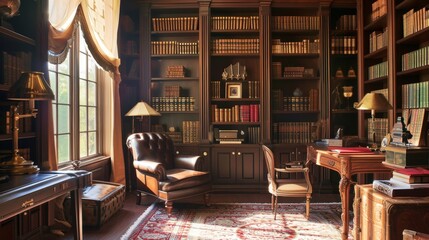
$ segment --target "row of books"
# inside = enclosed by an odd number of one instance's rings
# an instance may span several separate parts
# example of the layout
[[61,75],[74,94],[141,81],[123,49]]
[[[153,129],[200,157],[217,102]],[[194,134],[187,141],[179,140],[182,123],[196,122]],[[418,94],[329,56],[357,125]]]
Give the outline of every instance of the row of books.
[[370,33],[369,38],[369,51],[370,53],[387,46],[388,42],[388,31],[387,27],[382,30],[384,31],[374,31]]
[[351,14],[353,15],[342,15],[337,21],[335,25],[336,29],[339,30],[357,30],[357,19],[355,14]]
[[331,54],[357,54],[357,51],[356,36],[336,36],[331,38]]
[[198,42],[189,42],[167,41],[152,41],[151,44],[151,54],[154,55],[163,55],[180,54],[184,55],[193,54],[198,54],[199,52],[198,46]]
[[195,98],[193,97],[152,97],[152,105],[155,110],[160,111],[185,111],[183,112],[191,111],[195,111]]
[[283,76],[286,78],[291,77],[314,77],[314,69],[312,68],[306,68],[302,66],[298,66],[300,67],[284,67],[284,72]]
[[320,20],[319,16],[274,16],[273,19],[273,29],[276,30],[319,30],[320,28]]
[[419,82],[415,83],[405,84],[401,86],[402,90],[402,107],[403,109],[410,108],[429,108],[429,81],[424,81],[426,82]]
[[310,103],[310,97],[297,97],[293,96],[291,97],[284,97],[283,100],[283,110],[286,111],[308,111],[312,110],[313,104]]
[[369,67],[368,68],[368,80],[374,79],[382,77],[386,77],[388,73],[388,66],[387,61],[385,61],[378,64],[373,65]]
[[223,122],[259,122],[259,108],[260,108],[259,104],[251,104],[249,105],[235,105],[229,108],[221,108],[216,105],[212,105],[212,122],[218,123]]
[[368,118],[370,119],[367,119],[368,139],[369,142],[372,142],[373,140],[372,134],[375,133],[375,143],[379,144],[389,131],[388,120],[387,118],[374,118],[374,123],[372,123],[372,118]]
[[408,140],[411,146],[424,146],[425,144],[425,135],[423,131],[425,129],[427,120],[428,117],[424,108],[419,108],[417,109],[402,109],[402,115],[406,126],[408,131],[412,134],[412,138]]
[[411,9],[403,15],[403,36],[405,37],[414,33],[422,30],[428,27],[429,27],[429,9],[428,11],[425,7],[418,10]]
[[[260,98],[259,87],[260,84],[259,81],[242,81],[241,84],[243,92],[240,98]],[[216,80],[215,81],[211,81],[211,96],[213,99],[226,98],[227,98],[226,90],[222,91],[223,88],[224,90],[225,82],[226,81],[222,81]],[[243,91],[246,89],[247,87],[247,91]]]
[[2,71],[0,74],[0,84],[8,85],[12,85],[19,78],[22,71],[27,71],[31,69],[31,60],[32,56],[31,52],[23,52],[11,53],[3,51],[0,56],[0,66],[2,67]]
[[200,141],[200,137],[199,139],[200,133],[200,122],[198,121],[183,121],[182,123],[182,127],[183,143],[199,143]]
[[293,111],[314,111],[318,110],[318,89],[310,89],[309,92],[308,97],[293,97],[295,96],[284,97],[283,91],[280,89],[276,89],[272,91],[272,101],[274,110]]
[[405,197],[409,196],[416,197],[420,197],[429,196],[429,170],[421,167],[412,168],[396,169],[392,172],[392,178],[389,180],[373,180],[373,188],[377,191],[387,195],[391,197]]
[[212,19],[212,29],[215,30],[258,30],[259,28],[259,16],[214,16],[210,19]]
[[313,139],[312,129],[313,122],[278,122],[273,124],[273,139],[274,143],[309,143],[316,139]]
[[156,18],[152,18],[152,30],[155,31],[187,31],[198,30],[198,17],[158,17]]
[[181,78],[185,77],[185,67],[182,65],[176,65],[172,66],[168,66],[167,69],[167,73],[166,77],[170,77]]
[[252,144],[256,144],[259,143],[260,135],[260,127],[258,126],[250,126],[252,127],[248,127],[248,143]]
[[371,6],[371,13],[370,18],[371,16],[371,21],[374,21],[380,17],[381,17],[387,14],[387,0],[377,0],[373,2]]
[[126,40],[128,41],[123,41],[121,44],[121,54],[134,55],[138,55],[139,53],[139,48],[137,42],[138,41],[130,40]]
[[259,53],[259,39],[254,38],[254,39],[250,38],[246,39],[234,38],[229,38],[225,39],[214,39],[212,42],[212,53],[216,54],[233,53],[246,54]]
[[165,85],[164,88],[163,93],[164,97],[180,97],[181,89],[180,85]]
[[411,52],[406,53],[402,55],[402,71],[404,71],[424,66],[428,66],[429,64],[429,46],[426,46]]
[[316,53],[320,53],[320,43],[319,39],[309,40],[311,39],[303,39],[302,41],[296,42],[282,42],[281,39],[273,39],[272,44],[272,53],[283,54],[301,54]]

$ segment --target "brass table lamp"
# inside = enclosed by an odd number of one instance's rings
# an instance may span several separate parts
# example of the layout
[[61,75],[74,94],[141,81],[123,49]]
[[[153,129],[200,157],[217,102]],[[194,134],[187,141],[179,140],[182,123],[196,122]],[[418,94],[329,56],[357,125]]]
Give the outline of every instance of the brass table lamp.
[[356,106],[355,108],[359,110],[371,110],[371,117],[372,137],[373,143],[371,147],[371,148],[375,150],[379,148],[378,147],[375,138],[375,111],[385,111],[393,108],[392,106],[387,100],[383,94],[379,93],[367,93],[362,99]]
[[124,115],[127,116],[131,116],[133,117],[132,124],[132,133],[136,132],[135,131],[134,121],[134,117],[136,117],[141,116],[139,117],[148,116],[161,116],[161,114],[154,109],[147,103],[143,101],[140,101],[128,112]]
[[20,78],[10,87],[8,98],[9,100],[24,101],[29,101],[29,113],[20,114],[16,105],[11,106],[13,148],[12,159],[8,161],[0,163],[0,173],[4,173],[14,175],[34,173],[39,171],[38,165],[33,165],[33,161],[26,160],[20,154],[18,143],[19,135],[19,120],[22,118],[33,117],[37,117],[37,110],[34,106],[34,100],[52,100],[55,98],[53,93],[41,72],[22,72]]

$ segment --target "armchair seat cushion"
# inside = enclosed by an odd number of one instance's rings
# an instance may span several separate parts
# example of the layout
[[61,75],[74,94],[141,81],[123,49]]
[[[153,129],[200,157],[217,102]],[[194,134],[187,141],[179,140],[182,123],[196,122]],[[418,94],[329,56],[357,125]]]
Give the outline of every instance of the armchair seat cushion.
[[168,192],[168,191],[172,191],[190,188],[204,184],[209,183],[211,180],[209,173],[205,172],[186,169],[170,169],[166,171],[167,180],[159,182],[160,190]]

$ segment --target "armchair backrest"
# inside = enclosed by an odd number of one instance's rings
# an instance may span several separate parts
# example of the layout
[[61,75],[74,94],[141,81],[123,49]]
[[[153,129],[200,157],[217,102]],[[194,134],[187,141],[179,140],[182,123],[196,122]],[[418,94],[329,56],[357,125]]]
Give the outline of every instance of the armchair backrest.
[[166,169],[174,168],[174,145],[172,140],[167,134],[155,132],[144,132],[142,133],[135,133],[130,135],[127,139],[126,144],[130,151],[132,152],[133,158],[135,161],[142,160],[149,160],[157,162],[162,163]]

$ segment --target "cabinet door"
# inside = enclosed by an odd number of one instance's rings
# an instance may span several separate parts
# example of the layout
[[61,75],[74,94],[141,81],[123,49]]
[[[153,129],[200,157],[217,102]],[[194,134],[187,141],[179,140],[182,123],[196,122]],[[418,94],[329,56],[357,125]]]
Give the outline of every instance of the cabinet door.
[[258,183],[260,179],[260,148],[240,147],[235,150],[237,169],[237,183]]
[[236,158],[235,160],[236,155],[235,148],[221,147],[213,147],[212,150],[212,173],[213,183],[217,184],[228,183],[235,183],[236,175]]

